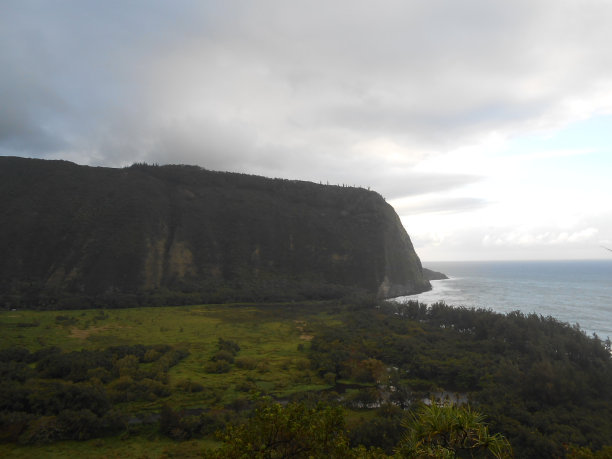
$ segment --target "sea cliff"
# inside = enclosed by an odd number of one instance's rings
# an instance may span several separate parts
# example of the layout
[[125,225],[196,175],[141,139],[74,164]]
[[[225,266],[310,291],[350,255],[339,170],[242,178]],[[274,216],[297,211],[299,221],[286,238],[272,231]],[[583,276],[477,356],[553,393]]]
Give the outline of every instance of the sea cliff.
[[258,301],[333,298],[360,291],[384,298],[430,290],[429,281],[424,277],[421,263],[395,211],[378,193],[360,188],[336,186],[206,170],[195,166],[158,166],[139,164],[123,169],[81,166],[68,162],[0,157],[0,217],[3,223],[0,228],[0,300],[5,307],[82,307],[241,301]]

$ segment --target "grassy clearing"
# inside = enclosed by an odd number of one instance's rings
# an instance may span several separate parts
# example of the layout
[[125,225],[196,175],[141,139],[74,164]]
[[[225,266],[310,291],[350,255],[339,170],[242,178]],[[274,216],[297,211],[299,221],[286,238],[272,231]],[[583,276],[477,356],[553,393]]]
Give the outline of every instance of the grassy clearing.
[[[169,371],[171,385],[176,385],[188,381],[202,385],[205,389],[199,393],[175,390],[169,398],[162,400],[178,407],[192,407],[205,405],[230,403],[237,398],[244,397],[253,389],[279,396],[287,396],[293,393],[325,387],[324,383],[312,372],[304,351],[320,322],[333,323],[337,318],[328,304],[314,303],[259,305],[246,304],[143,308],[106,310],[38,311],[0,311],[0,347],[23,346],[33,351],[45,346],[57,346],[66,351],[77,351],[83,349],[99,349],[122,344],[128,345],[141,344],[145,345],[166,344],[184,346],[191,354]],[[219,338],[237,342],[241,347],[230,372],[218,374],[207,373],[204,368],[216,351]],[[159,409],[161,401],[151,403],[134,403],[127,407],[131,410]]]
[[27,459],[36,458],[57,459],[71,457],[76,457],[92,459],[115,459],[124,458],[157,459],[173,457],[187,458],[200,457],[200,453],[205,450],[217,447],[218,443],[205,439],[200,439],[183,442],[177,442],[163,436],[156,435],[145,438],[139,437],[120,438],[114,437],[83,441],[76,441],[58,442],[53,444],[41,446],[24,446],[8,444],[0,444],[0,457],[14,459]]
[[319,303],[301,303],[297,305],[290,304],[258,305],[244,304],[141,308],[105,310],[33,311],[26,310],[0,311],[0,330],[2,334],[1,347],[20,346],[33,350],[46,346],[58,346],[67,351],[100,348],[120,344],[165,344],[188,343],[208,345],[215,343],[218,335],[244,343],[243,350],[256,350],[263,346],[266,352],[283,351],[285,339],[290,339],[296,343],[308,341],[308,336],[300,337],[305,327],[309,327],[308,321],[329,320],[331,313]]
[[[168,371],[172,392],[169,397],[155,400],[123,403],[118,406],[127,413],[159,412],[163,403],[167,403],[175,409],[188,408],[213,409],[248,398],[253,391],[284,398],[294,394],[328,387],[311,368],[306,354],[313,336],[322,324],[338,323],[339,317],[330,303],[292,303],[267,305],[238,304],[228,305],[209,305],[103,310],[31,311],[21,310],[0,312],[0,349],[19,345],[33,351],[48,346],[57,346],[66,352],[99,349],[120,345],[148,345],[165,344],[187,348],[189,355]],[[209,438],[183,442],[176,442],[158,433],[156,425],[143,425],[133,434],[77,442],[66,441],[36,446],[0,444],[0,457],[15,458],[46,457],[133,458],[198,457],[198,453],[215,446],[215,442]],[[205,368],[218,349],[218,338],[237,342],[241,348],[229,372],[217,374],[208,373]],[[202,385],[202,390],[193,393],[185,389],[187,382]]]

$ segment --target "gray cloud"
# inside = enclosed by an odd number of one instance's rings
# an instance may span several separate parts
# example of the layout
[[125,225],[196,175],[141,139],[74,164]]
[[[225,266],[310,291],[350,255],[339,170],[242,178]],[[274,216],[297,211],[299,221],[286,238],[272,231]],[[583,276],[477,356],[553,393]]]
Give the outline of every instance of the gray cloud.
[[482,177],[462,174],[449,174],[417,173],[408,171],[402,176],[386,173],[374,178],[374,188],[382,191],[387,199],[396,199],[413,196],[451,190],[479,181]]
[[479,198],[464,197],[462,198],[432,198],[422,202],[396,205],[395,208],[398,214],[403,215],[410,215],[412,216],[425,213],[452,213],[470,211],[482,208],[491,205],[489,201]]
[[597,243],[597,233],[591,228],[583,228],[572,231],[564,232],[556,228],[550,228],[521,233],[513,227],[507,228],[488,228],[464,230],[455,230],[439,239],[434,235],[411,235],[414,244],[420,246],[423,252],[427,253],[427,259],[447,260],[451,259],[464,260],[472,259],[493,260],[518,259],[526,260],[535,259],[586,259],[606,258],[606,252]]

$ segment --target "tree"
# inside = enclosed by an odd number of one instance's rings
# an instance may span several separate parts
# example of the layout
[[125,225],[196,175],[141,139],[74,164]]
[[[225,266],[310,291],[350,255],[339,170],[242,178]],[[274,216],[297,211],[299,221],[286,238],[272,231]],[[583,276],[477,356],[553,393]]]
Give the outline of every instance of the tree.
[[284,407],[268,398],[264,398],[246,423],[236,426],[228,426],[221,436],[225,446],[212,453],[212,457],[223,458],[305,458],[314,457],[341,458],[350,457],[351,453],[344,429],[344,420],[341,408],[320,404],[313,408],[309,408],[303,403],[289,403]]
[[590,448],[585,447],[581,447],[574,445],[569,445],[566,447],[567,451],[567,458],[572,459],[609,459],[612,455],[612,445],[603,447],[601,450],[593,452]]
[[491,434],[484,422],[484,416],[467,406],[460,406],[453,404],[439,405],[433,401],[430,405],[422,405],[413,416],[403,423],[407,431],[397,450],[398,456],[408,458],[445,458],[484,457],[507,458],[512,457],[512,449],[506,438],[500,434]]

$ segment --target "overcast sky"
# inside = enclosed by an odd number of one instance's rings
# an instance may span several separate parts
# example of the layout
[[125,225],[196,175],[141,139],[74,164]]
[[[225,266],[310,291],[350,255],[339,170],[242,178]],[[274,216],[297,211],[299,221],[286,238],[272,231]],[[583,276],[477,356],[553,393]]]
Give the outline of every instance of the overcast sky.
[[612,246],[612,4],[606,0],[537,0],[309,1],[3,0],[0,11],[0,155],[70,160],[82,164],[118,167],[137,162],[196,164],[209,169],[368,187],[381,193],[397,210],[422,260],[552,259],[609,258],[612,254],[600,246]]

